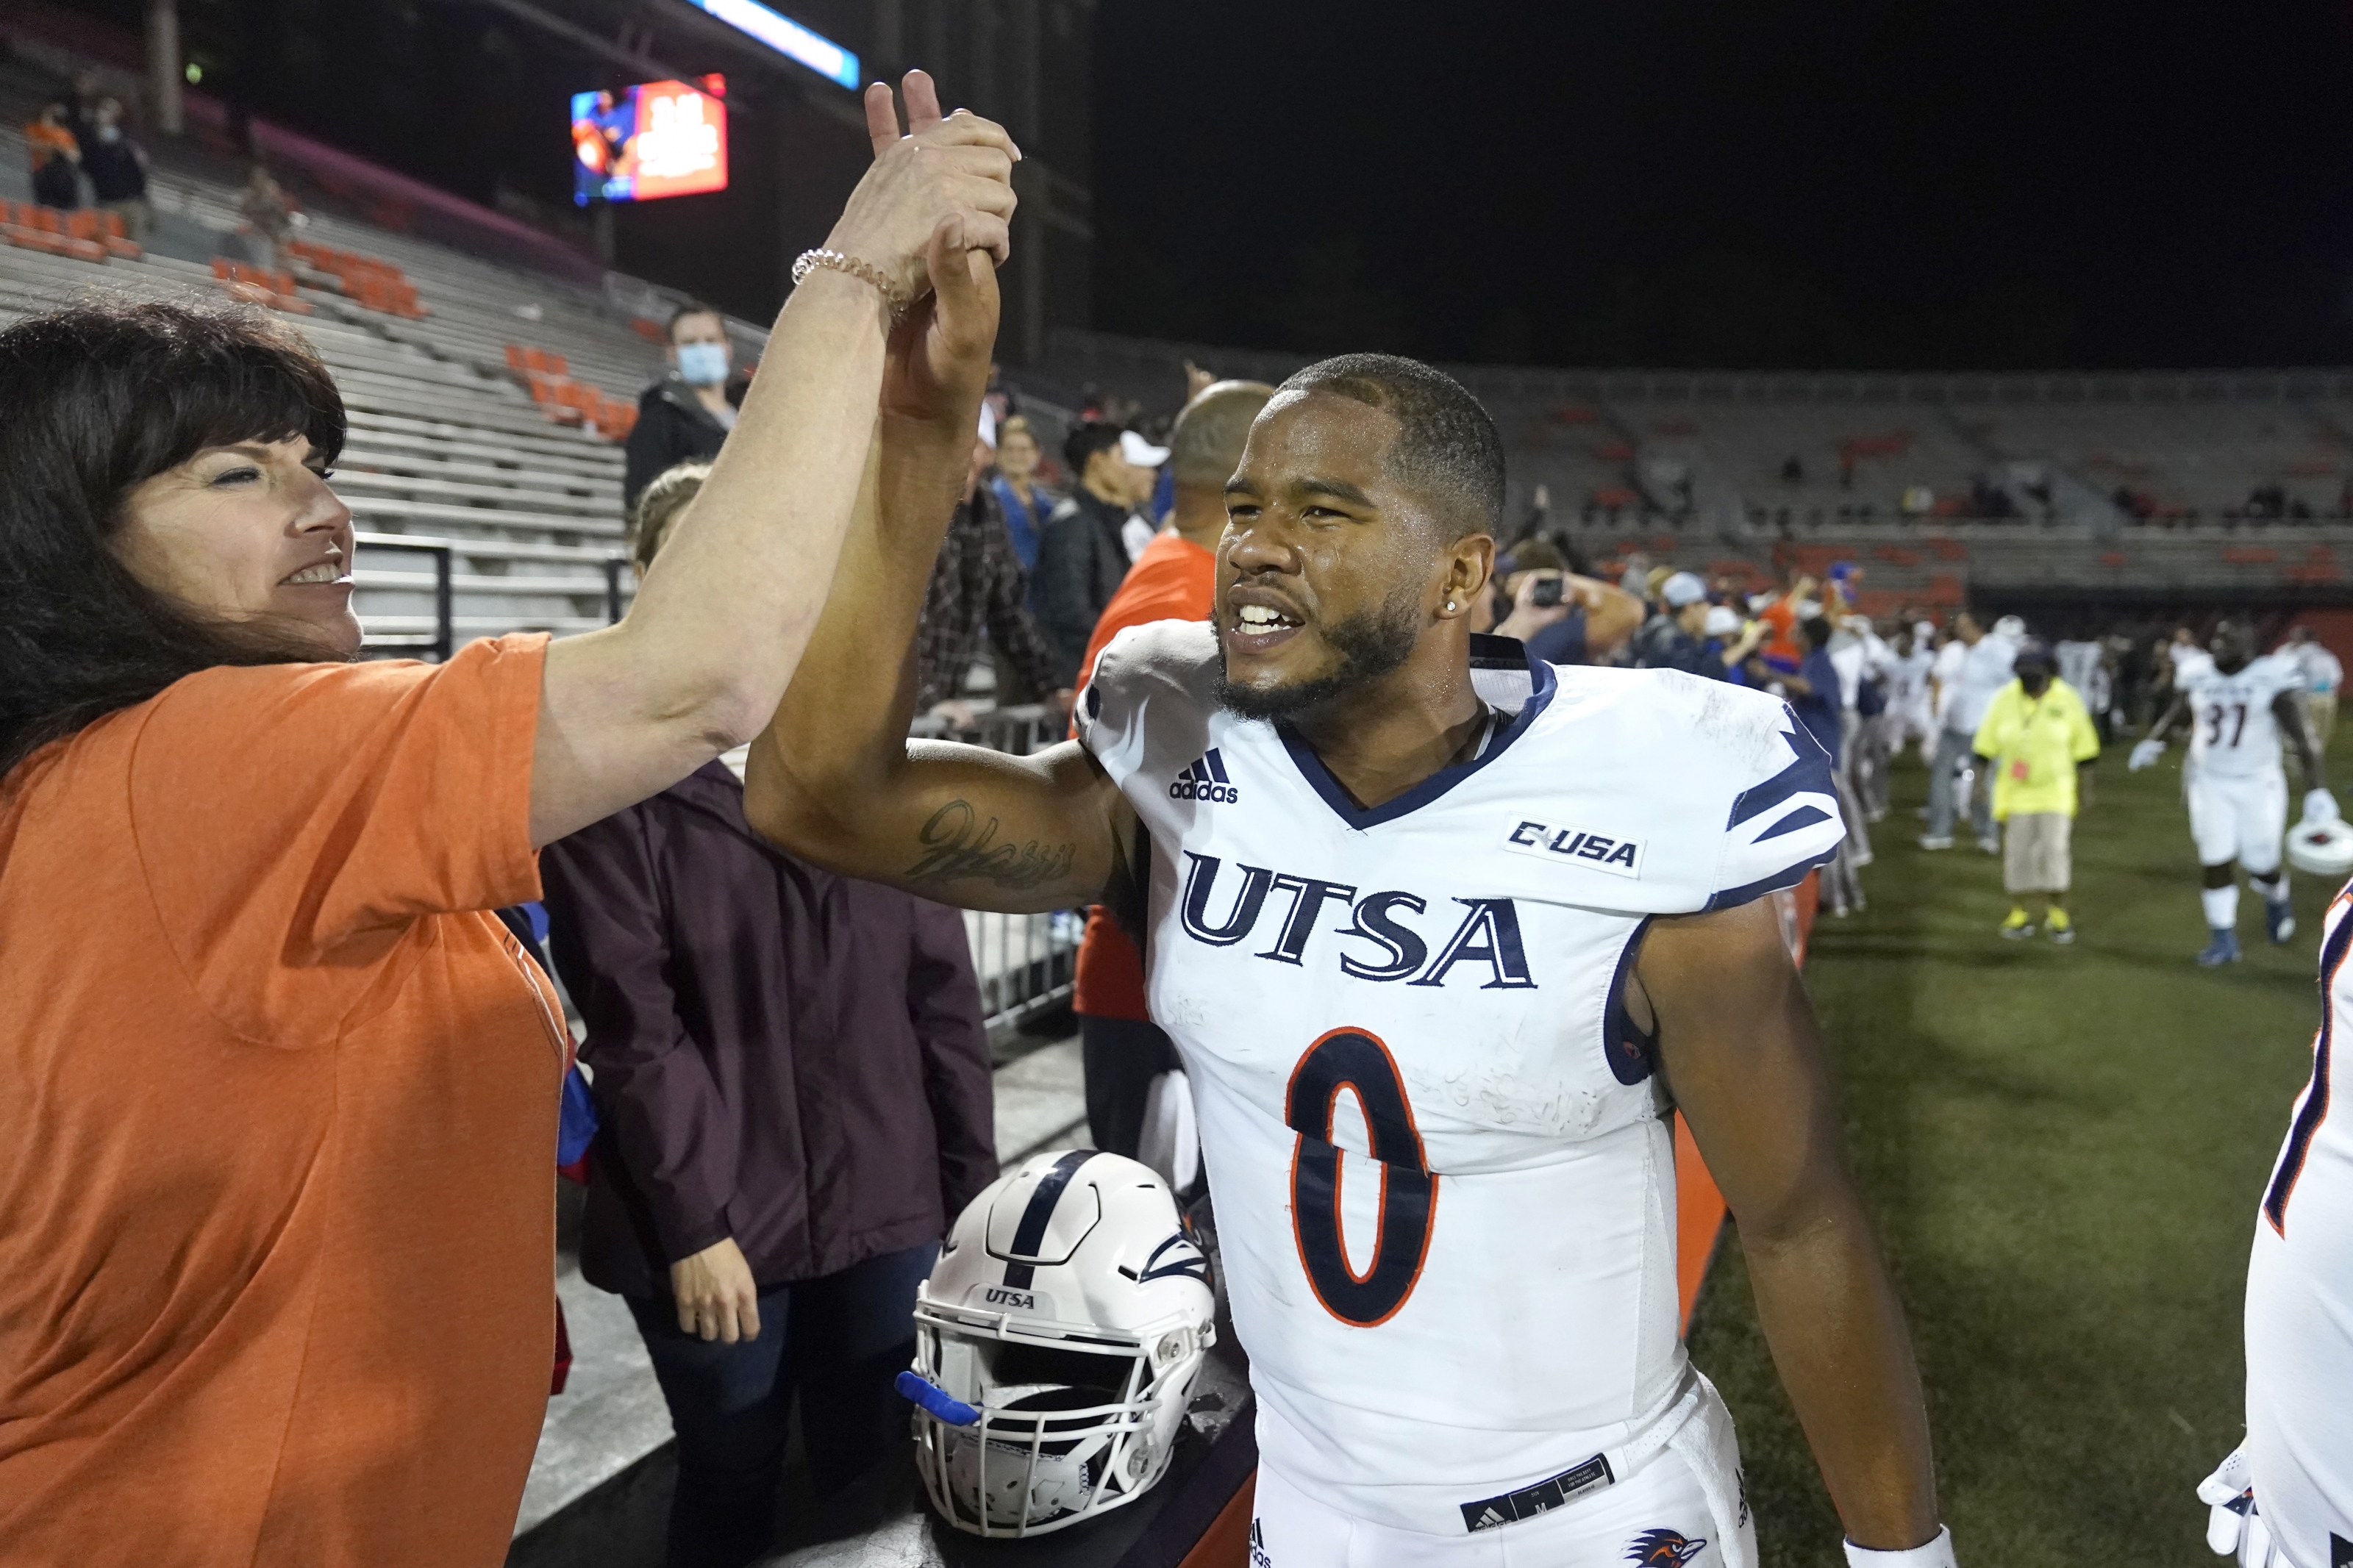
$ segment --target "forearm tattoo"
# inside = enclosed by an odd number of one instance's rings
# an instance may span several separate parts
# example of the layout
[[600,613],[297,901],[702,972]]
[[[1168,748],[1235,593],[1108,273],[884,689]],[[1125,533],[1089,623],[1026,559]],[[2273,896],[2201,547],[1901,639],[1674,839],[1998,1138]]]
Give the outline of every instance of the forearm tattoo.
[[927,852],[903,874],[911,880],[941,882],[976,878],[1007,889],[1026,890],[1070,874],[1075,858],[1075,843],[1047,847],[1033,839],[1018,845],[997,841],[1000,822],[993,816],[976,826],[977,815],[968,801],[958,799],[943,805],[924,825],[919,836]]

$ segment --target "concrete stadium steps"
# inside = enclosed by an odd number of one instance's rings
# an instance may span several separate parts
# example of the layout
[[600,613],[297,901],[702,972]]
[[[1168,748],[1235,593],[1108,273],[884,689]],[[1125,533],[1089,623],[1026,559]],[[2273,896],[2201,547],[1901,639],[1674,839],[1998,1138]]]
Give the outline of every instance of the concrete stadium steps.
[[[1905,488],[1923,484],[1941,501],[1968,495],[1978,480],[2005,494],[2022,515],[2083,541],[2135,531],[2110,499],[2121,484],[2213,527],[2242,510],[2258,486],[2274,486],[2320,519],[2338,510],[2353,471],[2353,372],[2331,369],[2126,374],[1800,374],[1445,366],[1488,405],[1506,443],[1511,481],[1506,512],[1515,531],[1539,481],[1549,487],[1554,528],[1651,531],[1681,500],[1672,478],[1690,477],[1693,516],[1675,527],[1736,542],[1881,527],[1889,532],[1983,526],[1962,519],[1905,519],[1899,507]],[[1068,397],[1090,384],[1165,411],[1176,403],[1187,359],[1223,374],[1280,380],[1309,356],[1127,338],[1065,328],[1053,333],[1046,360],[1021,375]],[[1641,492],[1642,501],[1613,517],[1584,518],[1590,495],[1621,487]],[[1852,487],[1841,482],[1841,450],[1859,442]],[[1782,462],[1796,455],[1805,472],[1796,484],[1781,479]]]
[[[340,319],[324,312],[281,318],[312,342],[345,396],[351,428],[335,482],[363,531],[448,542],[453,552],[454,636],[459,640],[522,628],[565,633],[591,629],[608,621],[608,561],[621,550],[620,451],[594,435],[548,421],[502,366],[490,373],[383,334],[385,320]],[[0,246],[0,319],[47,310],[93,290],[134,298],[219,297],[209,268],[157,256],[96,263]],[[437,625],[435,578],[428,557],[364,546],[358,561],[356,605],[375,643],[406,647],[431,642]],[[625,569],[617,579],[625,599],[635,581]]]

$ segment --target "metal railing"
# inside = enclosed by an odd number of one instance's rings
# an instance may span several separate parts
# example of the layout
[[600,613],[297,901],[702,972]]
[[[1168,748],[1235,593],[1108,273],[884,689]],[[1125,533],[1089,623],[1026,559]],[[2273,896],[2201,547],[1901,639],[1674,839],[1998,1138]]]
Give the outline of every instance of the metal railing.
[[[376,630],[366,636],[363,651],[373,654],[395,654],[446,661],[458,648],[459,595],[470,587],[501,598],[521,590],[537,594],[570,591],[570,583],[534,579],[526,585],[498,578],[470,578],[468,585],[460,585],[459,558],[473,555],[525,559],[553,555],[566,563],[595,564],[600,575],[579,580],[579,596],[601,598],[605,625],[619,621],[628,604],[628,557],[614,551],[590,556],[585,552],[411,534],[356,531],[354,544],[368,551],[389,550],[425,554],[431,559],[433,607],[430,630]],[[422,585],[410,577],[363,570],[356,574],[359,588],[375,592],[417,592]],[[364,616],[364,624],[387,617]],[[405,623],[415,617],[388,617]]]
[[375,550],[397,550],[430,555],[433,571],[434,630],[429,633],[382,633],[367,637],[363,645],[364,652],[429,655],[435,662],[446,662],[455,652],[455,558],[459,544],[452,541],[368,532],[354,532],[354,547]]
[[[965,916],[984,1017],[992,1040],[999,1042],[1034,1017],[1067,1002],[1074,992],[1076,952],[1085,921],[1083,909],[1029,914],[967,911]],[[1038,703],[997,708],[976,713],[972,729],[954,731],[942,719],[929,715],[917,719],[911,730],[913,737],[961,739],[1013,755],[1027,755],[1056,744],[1067,735],[1067,721],[1059,710]]]

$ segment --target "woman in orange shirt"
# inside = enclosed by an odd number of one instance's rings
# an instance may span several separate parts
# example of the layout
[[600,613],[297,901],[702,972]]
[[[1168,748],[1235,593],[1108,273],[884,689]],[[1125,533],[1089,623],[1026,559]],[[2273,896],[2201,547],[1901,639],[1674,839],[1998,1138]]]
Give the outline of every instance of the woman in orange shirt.
[[[553,1339],[551,1160],[569,1038],[550,994],[489,910],[538,895],[536,847],[659,791],[765,725],[821,608],[880,415],[973,425],[987,374],[1015,153],[999,129],[965,114],[944,121],[920,73],[907,82],[915,134],[902,140],[889,89],[868,93],[878,158],[776,326],[768,363],[725,453],[621,626],[557,643],[529,634],[474,643],[445,665],[355,662],[351,515],[327,482],[345,426],[336,388],[305,344],[261,318],[158,304],[77,306],[0,331],[0,1563],[491,1565],[502,1560],[540,1423]],[[893,335],[892,310],[938,285]]]

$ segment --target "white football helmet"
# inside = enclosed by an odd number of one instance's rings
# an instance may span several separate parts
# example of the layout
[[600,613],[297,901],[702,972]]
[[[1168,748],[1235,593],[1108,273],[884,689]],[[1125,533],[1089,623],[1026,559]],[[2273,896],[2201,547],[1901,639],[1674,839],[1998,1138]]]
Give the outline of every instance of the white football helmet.
[[955,1528],[984,1537],[1044,1534],[1133,1500],[1159,1481],[1172,1458],[1196,1376],[1215,1337],[1210,1266],[1182,1221],[1166,1183],[1148,1167],[1120,1156],[1085,1150],[1036,1153],[986,1189],[963,1211],[916,1300],[916,1360],[898,1386],[917,1406],[913,1425],[919,1470],[935,1510]]
[[2340,819],[2300,822],[2287,832],[2285,846],[2286,858],[2295,869],[2337,884],[2353,875],[2353,826]]

